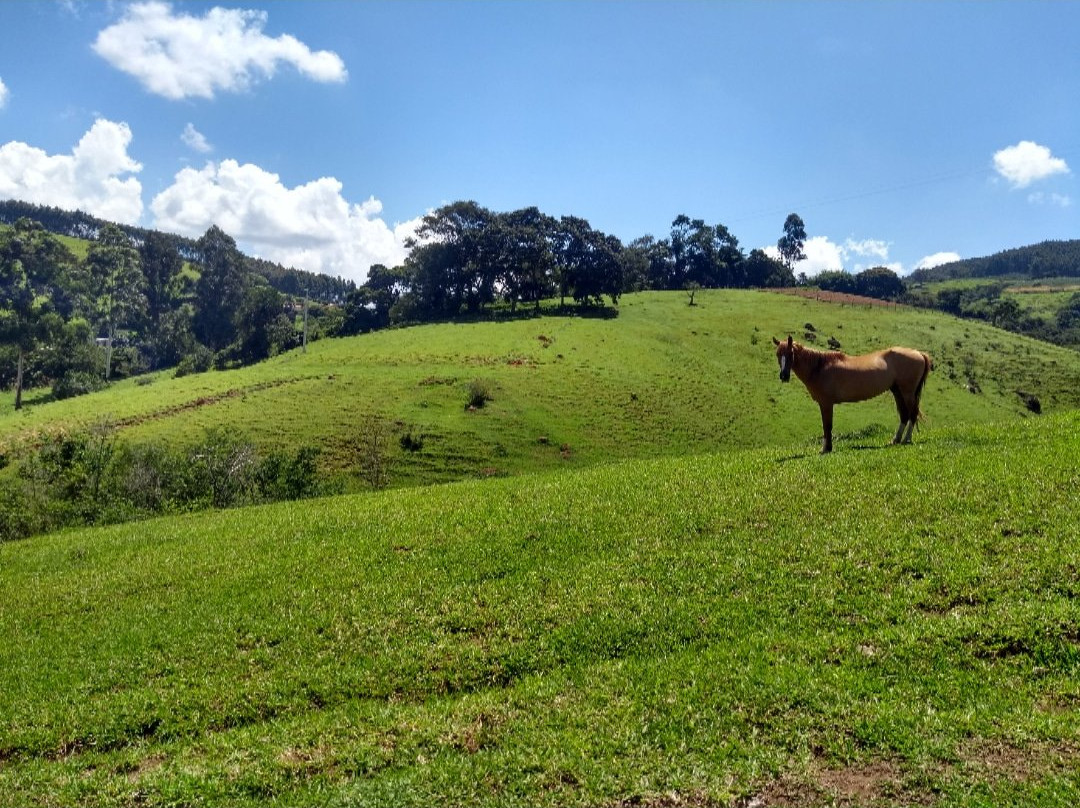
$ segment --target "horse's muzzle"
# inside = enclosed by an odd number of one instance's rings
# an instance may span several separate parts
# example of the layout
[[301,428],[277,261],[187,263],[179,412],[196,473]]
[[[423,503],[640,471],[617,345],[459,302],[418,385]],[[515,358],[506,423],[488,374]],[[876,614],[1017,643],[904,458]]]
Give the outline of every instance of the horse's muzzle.
[[785,368],[785,369],[781,370],[779,376],[781,382],[789,382],[790,378],[790,370]]

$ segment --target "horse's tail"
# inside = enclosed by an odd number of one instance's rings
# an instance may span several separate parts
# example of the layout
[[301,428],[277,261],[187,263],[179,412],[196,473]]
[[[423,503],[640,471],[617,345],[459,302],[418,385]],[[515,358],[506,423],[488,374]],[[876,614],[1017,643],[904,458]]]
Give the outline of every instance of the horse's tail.
[[925,383],[930,372],[933,368],[933,360],[926,352],[920,352],[924,362],[924,369],[915,391],[916,417],[917,422],[924,419],[924,415],[921,409],[921,397]]

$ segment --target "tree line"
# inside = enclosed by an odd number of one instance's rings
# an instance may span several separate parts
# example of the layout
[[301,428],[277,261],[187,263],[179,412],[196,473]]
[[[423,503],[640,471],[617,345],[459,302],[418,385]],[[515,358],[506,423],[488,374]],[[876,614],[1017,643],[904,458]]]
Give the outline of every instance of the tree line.
[[424,216],[403,265],[391,268],[379,264],[371,268],[366,282],[346,298],[341,334],[355,334],[393,325],[478,314],[497,306],[516,312],[520,306],[539,309],[542,299],[558,299],[562,308],[570,302],[589,309],[616,303],[623,293],[651,289],[784,287],[796,284],[791,267],[801,256],[806,229],[798,215],[789,215],[779,246],[783,260],[775,260],[760,249],[745,253],[728,227],[681,215],[674,219],[668,239],[644,236],[625,245],[616,237],[592,227],[587,220],[574,216],[552,217],[534,207],[508,212],[494,212],[472,201],[458,201]]
[[1080,240],[1051,240],[1032,245],[1005,250],[986,257],[967,259],[940,265],[932,268],[915,270],[908,278],[913,283],[920,283],[975,278],[999,278],[1005,276],[1017,276],[1033,279],[1063,277],[1080,277]]
[[183,372],[254,362],[298,344],[289,299],[268,284],[236,247],[234,240],[215,226],[195,242],[190,254],[198,260],[198,270],[190,270],[172,237],[148,230],[137,247],[131,235],[115,224],[103,224],[82,259],[39,222],[21,217],[10,227],[0,228],[0,385],[14,388],[16,410],[21,407],[24,388],[51,383],[57,398],[94,390],[114,378],[172,366]]
[[[241,254],[233,238],[214,225],[196,240],[108,223],[80,213],[16,202],[0,203],[0,219],[27,212],[0,230],[0,386],[13,388],[16,408],[22,407],[23,389],[51,384],[55,398],[89,392],[115,379],[173,366],[178,375],[256,362],[320,336],[350,335],[396,325],[481,315],[490,310],[539,309],[543,299],[593,310],[614,304],[629,291],[792,286],[796,281],[791,267],[802,255],[805,227],[796,213],[787,218],[778,245],[780,261],[757,249],[746,254],[729,228],[679,214],[666,238],[643,237],[626,244],[575,216],[552,217],[534,207],[498,213],[469,200],[445,205],[424,217],[400,267],[373,266],[363,286],[285,268]],[[84,256],[77,256],[55,231],[90,241]]]
[[[159,244],[174,248],[184,262],[198,263],[200,259],[198,240],[130,225],[114,224],[80,211],[70,211],[51,206],[44,206],[17,200],[0,201],[0,223],[12,225],[22,217],[39,223],[51,233],[92,241],[110,224],[125,233],[134,245],[139,246],[152,236]],[[344,279],[283,266],[270,261],[244,256],[248,271],[261,276],[274,288],[283,293],[301,296],[305,295],[321,303],[341,303],[348,292],[355,290],[355,283]]]

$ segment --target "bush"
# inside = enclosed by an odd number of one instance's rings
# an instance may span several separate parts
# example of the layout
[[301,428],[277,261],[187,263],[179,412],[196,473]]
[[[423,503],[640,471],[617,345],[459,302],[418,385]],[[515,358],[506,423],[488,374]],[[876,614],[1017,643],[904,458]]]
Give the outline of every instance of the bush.
[[467,408],[482,408],[486,402],[492,400],[490,384],[486,381],[481,379],[475,379],[468,384],[468,399]]
[[176,368],[175,377],[180,378],[187,375],[209,371],[213,365],[214,355],[211,350],[200,344],[190,353],[183,356]]
[[53,397],[60,400],[83,395],[100,390],[107,386],[106,382],[95,374],[83,371],[69,371],[54,382],[52,388]]
[[423,436],[415,436],[410,433],[405,433],[400,438],[399,443],[402,449],[409,452],[417,452],[422,450],[424,445]]
[[295,500],[317,496],[321,491],[316,461],[320,452],[318,448],[306,446],[298,449],[295,455],[290,458],[285,452],[273,452],[258,463],[254,476],[259,495],[265,501]]
[[223,427],[214,427],[207,430],[202,441],[188,451],[185,472],[181,490],[184,502],[196,505],[205,504],[215,508],[224,508],[234,506],[250,500],[255,487],[256,456],[254,446],[237,431]]

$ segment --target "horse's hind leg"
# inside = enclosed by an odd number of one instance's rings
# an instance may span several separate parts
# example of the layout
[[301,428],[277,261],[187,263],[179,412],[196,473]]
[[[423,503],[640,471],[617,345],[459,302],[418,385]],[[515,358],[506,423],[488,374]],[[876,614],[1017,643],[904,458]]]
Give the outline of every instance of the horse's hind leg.
[[[898,384],[894,384],[891,389],[893,395],[896,403],[900,423],[893,439],[893,444],[898,444],[902,441],[905,429],[909,421],[909,410]],[[910,441],[910,432],[907,440]]]
[[[920,407],[921,389],[917,388],[905,402],[908,415],[906,429],[901,442],[905,444],[910,444],[912,439],[912,435],[920,413]],[[901,432],[905,425],[901,424]]]

